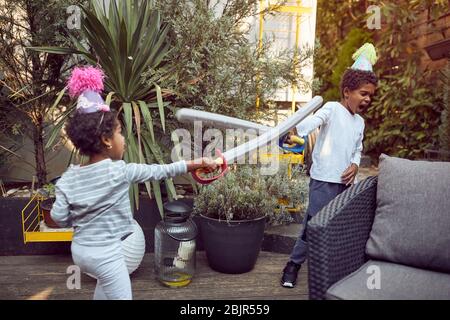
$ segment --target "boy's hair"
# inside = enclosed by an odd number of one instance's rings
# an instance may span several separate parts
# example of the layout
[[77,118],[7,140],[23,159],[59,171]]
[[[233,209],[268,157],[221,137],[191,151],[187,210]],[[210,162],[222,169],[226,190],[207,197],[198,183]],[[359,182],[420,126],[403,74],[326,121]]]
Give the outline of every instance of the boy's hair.
[[342,77],[340,89],[341,89],[341,96],[343,99],[343,92],[346,87],[351,91],[356,90],[362,86],[362,85],[370,83],[377,86],[378,80],[377,76],[373,72],[369,71],[354,69],[349,68],[345,71]]
[[117,121],[117,114],[115,111],[105,112],[99,111],[101,112],[87,113],[82,113],[76,112],[68,121],[65,127],[66,132],[70,140],[82,155],[91,156],[102,152],[106,148],[101,139],[103,137],[112,138],[115,129],[118,124]]

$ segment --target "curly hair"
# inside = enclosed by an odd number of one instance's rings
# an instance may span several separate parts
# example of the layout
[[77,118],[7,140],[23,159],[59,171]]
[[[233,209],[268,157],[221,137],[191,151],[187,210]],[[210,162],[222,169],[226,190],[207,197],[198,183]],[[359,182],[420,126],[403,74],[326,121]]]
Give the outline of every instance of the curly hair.
[[99,112],[83,114],[76,112],[68,121],[65,126],[66,133],[71,141],[82,155],[91,156],[102,152],[105,148],[101,138],[103,137],[108,138],[112,138],[114,131],[118,124],[117,119],[117,114],[114,110],[109,112]]
[[353,69],[347,69],[342,76],[340,88],[341,90],[341,97],[343,97],[343,92],[346,87],[351,91],[355,90],[359,88],[363,85],[369,83],[377,86],[378,80],[377,76],[373,72],[369,71]]

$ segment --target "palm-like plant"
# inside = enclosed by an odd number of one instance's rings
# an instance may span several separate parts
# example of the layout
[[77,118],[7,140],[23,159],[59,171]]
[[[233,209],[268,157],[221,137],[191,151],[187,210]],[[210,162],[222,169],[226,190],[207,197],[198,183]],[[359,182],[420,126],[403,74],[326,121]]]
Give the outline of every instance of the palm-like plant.
[[[46,47],[30,48],[34,50],[60,54],[75,54],[80,55],[89,63],[94,65],[99,64],[106,76],[105,85],[107,92],[106,103],[110,104],[112,99],[119,103],[119,112],[120,118],[126,130],[127,148],[125,155],[125,161],[142,163],[148,161],[164,163],[161,146],[156,142],[154,130],[157,124],[153,124],[153,117],[159,113],[160,130],[165,134],[165,109],[168,105],[163,102],[163,95],[161,89],[157,84],[158,80],[146,70],[159,70],[158,74],[164,74],[160,68],[166,68],[164,58],[170,49],[166,41],[168,29],[161,21],[160,13],[153,7],[150,1],[142,0],[110,0],[107,5],[93,0],[90,5],[81,9],[84,15],[81,25],[81,33],[88,48],[74,36],[70,36],[73,48]],[[159,182],[154,181],[145,184],[150,197],[152,193],[151,186],[162,215],[162,200]],[[165,180],[170,198],[176,195],[176,191],[172,179]],[[134,184],[130,194],[138,207],[138,187]],[[54,133],[48,141],[52,143],[58,134]],[[57,98],[57,104],[64,93],[63,90]],[[59,132],[62,126],[61,122],[55,129]]]

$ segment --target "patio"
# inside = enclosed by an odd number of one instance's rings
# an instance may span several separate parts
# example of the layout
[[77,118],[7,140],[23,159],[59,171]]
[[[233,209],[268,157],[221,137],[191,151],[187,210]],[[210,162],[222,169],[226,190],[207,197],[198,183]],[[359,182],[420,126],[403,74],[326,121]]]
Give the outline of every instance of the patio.
[[[142,230],[139,248],[148,250],[138,270],[131,275],[134,300],[202,301],[251,300],[276,301],[330,299],[345,300],[450,299],[450,244],[448,212],[450,196],[448,186],[450,167],[439,162],[450,160],[450,105],[448,101],[450,70],[450,1],[349,1],[346,5],[324,0],[299,1],[257,0],[178,1],[112,0],[74,1],[4,1],[0,4],[0,41],[3,49],[0,58],[0,230],[0,300],[92,300],[97,280],[81,274],[81,288],[70,289],[73,262],[69,251],[72,234],[59,229],[49,231],[51,201],[68,199],[52,214],[55,220],[89,212],[111,214],[97,206],[110,199],[112,216],[129,205],[111,200],[114,191],[105,191],[114,178],[98,182],[95,176],[76,177],[82,197],[77,197],[78,187],[63,189],[65,178],[56,188],[55,184],[70,164],[92,164],[108,158],[133,163],[171,163],[179,159],[192,160],[199,155],[210,156],[211,147],[226,151],[226,156],[216,161],[222,172],[206,172],[189,163],[192,176],[150,177],[151,185],[124,172],[126,183],[137,183],[129,190],[133,213]],[[196,201],[196,214],[224,215],[230,220],[254,220],[282,212],[265,230],[260,253],[253,271],[242,274],[223,274],[210,269],[203,247],[224,256],[224,249],[213,245],[203,236],[197,238],[197,268],[192,284],[176,289],[163,286],[154,273],[154,230],[163,215],[162,202],[180,197]],[[323,161],[333,166],[345,160],[348,169],[331,180],[328,174],[313,177],[322,182],[351,182],[357,171],[356,184],[331,202],[308,223],[309,263],[303,263],[295,289],[280,287],[280,275],[297,238],[309,194],[309,178],[303,171],[293,176],[293,165],[311,166],[311,151],[315,145],[315,165]],[[255,127],[261,137],[248,143],[254,151],[267,145],[266,137],[278,143],[281,156],[265,150],[258,159],[278,159],[291,164],[271,176],[231,165],[239,157],[228,149],[233,145],[244,154],[243,142],[254,135]],[[353,122],[332,121],[334,111],[318,117],[313,131],[304,131],[298,123],[330,101]],[[336,144],[317,143],[329,133],[318,135],[316,130],[339,123],[331,137],[341,140]],[[217,232],[204,233],[235,241],[233,253],[251,241]],[[387,154],[393,166],[386,172],[378,168]],[[67,76],[92,67],[85,78]],[[212,182],[212,175],[219,180],[211,189],[196,186]],[[364,125],[353,126],[356,113],[363,117]],[[311,205],[324,194],[310,195]],[[119,121],[124,141],[115,131]],[[180,109],[191,109],[184,118]]]
[[[279,284],[279,278],[283,267],[289,255],[262,251],[253,270],[249,273],[234,275],[220,273],[213,270],[208,266],[204,250],[197,253],[197,270],[196,275],[192,283],[185,287],[177,289],[165,287],[156,280],[153,271],[153,254],[146,254],[140,267],[132,276],[133,298],[137,300],[219,300],[223,299],[232,300],[308,300],[307,277],[306,267],[301,269],[297,286],[292,289],[282,288]],[[66,283],[70,275],[66,273],[67,268],[74,263],[69,255],[54,255],[44,256],[0,256],[0,282],[2,286],[0,293],[0,300],[88,300],[92,299],[96,281],[84,274],[81,278],[81,289],[67,290]]]

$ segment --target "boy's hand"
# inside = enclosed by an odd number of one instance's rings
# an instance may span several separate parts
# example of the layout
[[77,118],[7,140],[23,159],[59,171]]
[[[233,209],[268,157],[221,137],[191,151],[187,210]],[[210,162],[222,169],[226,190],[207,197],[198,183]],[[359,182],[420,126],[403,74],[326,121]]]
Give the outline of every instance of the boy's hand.
[[292,144],[291,138],[292,134],[292,132],[288,132],[285,138],[285,141],[284,142],[288,144]]
[[354,163],[352,163],[343,173],[341,176],[342,181],[346,186],[352,184],[354,181],[358,172],[358,166]]
[[292,129],[288,131],[285,137],[284,142],[284,143],[291,144],[293,143],[291,139],[292,136],[295,135],[295,131]]
[[191,172],[201,168],[205,169],[205,171],[210,172],[216,169],[217,169],[218,165],[217,161],[207,157],[201,157],[203,158],[192,160],[194,161],[187,161],[188,172]]

